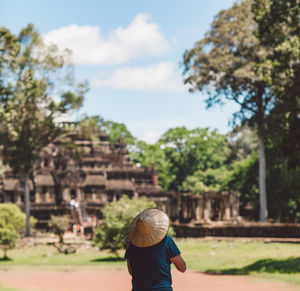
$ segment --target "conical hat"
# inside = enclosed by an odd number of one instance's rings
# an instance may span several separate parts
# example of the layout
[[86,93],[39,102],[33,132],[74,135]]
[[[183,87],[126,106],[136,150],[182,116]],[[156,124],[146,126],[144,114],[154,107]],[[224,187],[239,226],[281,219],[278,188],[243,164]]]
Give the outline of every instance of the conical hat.
[[128,235],[129,239],[131,243],[138,247],[149,247],[154,245],[160,242],[166,235],[168,231],[169,225],[169,219],[167,215],[162,211],[158,209],[150,208],[152,209],[147,209],[140,213],[133,221],[130,227]]

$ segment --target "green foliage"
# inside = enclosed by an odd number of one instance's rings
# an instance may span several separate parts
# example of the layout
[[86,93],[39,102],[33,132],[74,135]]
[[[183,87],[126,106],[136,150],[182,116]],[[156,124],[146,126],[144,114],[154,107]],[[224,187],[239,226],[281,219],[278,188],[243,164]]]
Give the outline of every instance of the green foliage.
[[102,130],[108,134],[109,134],[109,138],[112,145],[113,146],[115,146],[120,140],[127,144],[128,145],[132,145],[135,143],[135,139],[124,123],[120,123],[108,120],[103,120],[102,118],[99,123],[101,130]]
[[[226,142],[226,136],[216,132],[207,128],[203,129],[199,128],[188,130],[184,127],[171,129],[164,133],[158,142],[165,152],[166,158],[170,165],[170,174],[174,177],[170,185],[170,189],[180,191],[189,191],[192,189],[186,188],[187,183],[186,179],[194,175],[199,176],[199,173],[204,173],[210,170],[212,175],[214,170],[222,167],[226,159],[228,152],[228,148]],[[216,187],[215,183],[208,178],[206,181],[202,180],[201,181],[206,187]],[[208,172],[206,176],[210,176]]]
[[[11,204],[1,203],[0,206],[0,245],[4,251],[4,257],[7,258],[7,250],[14,248],[19,233],[24,229],[25,223],[26,218],[24,213],[20,209],[17,205]],[[34,225],[37,219],[31,218],[32,225]]]
[[300,4],[299,0],[254,0],[253,7],[254,16],[258,26],[259,37],[262,45],[268,49],[268,54],[264,61],[260,65],[258,71],[270,84],[272,88],[276,90],[277,95],[281,90],[282,93],[291,85],[298,80],[294,77],[299,77],[300,42],[299,30],[300,28],[299,20],[300,10]]
[[191,176],[186,177],[186,178],[182,185],[182,189],[185,191],[190,192],[197,194],[200,194],[207,191],[215,191],[217,192],[223,190],[223,183],[231,173],[229,169],[224,166],[214,169],[209,167],[206,171],[200,170],[195,171]]
[[226,100],[233,101],[240,105],[240,111],[235,114],[235,117],[241,120],[252,120],[257,122],[258,107],[259,98],[264,98],[265,105],[272,102],[265,91],[265,84],[263,80],[258,78],[256,71],[257,64],[266,57],[266,51],[260,44],[257,34],[257,26],[253,18],[253,14],[251,10],[252,0],[238,1],[229,9],[223,10],[215,17],[210,30],[206,34],[204,38],[197,42],[191,50],[185,52],[184,56],[185,74],[185,82],[192,86],[191,91],[204,91],[208,92],[207,107],[217,103],[222,104]]
[[17,232],[12,225],[3,223],[4,222],[0,220],[0,245],[1,247],[4,251],[4,259],[7,259],[7,250],[15,248],[14,247],[18,237],[18,233]]
[[50,230],[55,234],[59,236],[60,243],[64,243],[63,239],[64,233],[68,230],[70,223],[70,222],[67,216],[59,216],[51,215],[50,219],[48,223]]
[[289,168],[296,168],[300,163],[300,84],[300,23],[299,19],[300,11],[300,4],[299,0],[254,0],[253,9],[258,28],[259,36],[261,43],[267,50],[267,55],[263,62],[258,65],[257,75],[265,79],[274,95],[278,98],[277,103],[271,114],[271,123],[277,127],[271,131],[276,135],[277,145],[287,158]]
[[226,164],[233,165],[235,161],[239,161],[252,156],[255,151],[257,151],[257,133],[254,129],[247,126],[236,126],[232,131],[227,134],[227,139],[228,145],[230,152]]
[[210,190],[218,190],[222,182],[228,174],[230,170],[230,165],[228,161],[230,153],[230,149],[228,146],[227,137],[207,128],[202,129],[198,128],[190,130],[184,127],[172,128],[165,132],[155,144],[151,145],[141,141],[137,141],[135,149],[131,151],[130,156],[135,163],[150,167],[154,165],[157,167],[159,175],[159,183],[162,188],[166,190],[172,190],[199,193]]
[[81,137],[93,140],[97,140],[97,134],[103,132],[109,135],[109,139],[111,143],[112,147],[114,147],[121,141],[130,146],[135,143],[135,139],[131,133],[127,128],[125,124],[107,120],[99,116],[94,116],[88,117],[88,116],[83,118],[80,122],[80,135]]
[[[71,76],[71,66],[68,61],[66,52],[60,54],[55,46],[45,46],[35,28],[30,24],[21,31],[19,35],[15,35],[5,28],[0,28],[0,45],[1,49],[0,60],[0,106],[1,130],[0,141],[4,146],[3,150],[4,160],[10,164],[14,171],[18,174],[32,170],[33,163],[38,157],[40,150],[61,134],[61,128],[56,125],[55,118],[61,114],[77,109],[81,106],[86,88],[84,84],[75,84]],[[52,96],[59,96],[59,101],[54,100]]]
[[15,231],[19,232],[23,230],[25,226],[25,222],[26,218],[25,215],[20,209],[17,205],[8,203],[1,203],[0,206],[0,220],[4,226],[9,224],[13,227]]
[[136,165],[150,168],[154,166],[158,169],[159,184],[164,190],[168,190],[172,181],[176,178],[173,173],[169,170],[171,169],[171,164],[169,160],[167,160],[165,152],[162,145],[158,143],[152,144],[148,144],[143,141],[137,141],[135,145],[130,152],[130,156],[132,160]]
[[98,124],[99,120],[100,119],[96,116],[91,116],[93,117],[86,117],[81,120],[79,124],[80,126],[80,132],[79,134],[82,138],[90,140],[97,140],[96,132],[97,133],[98,133],[100,129]]
[[185,82],[192,86],[190,91],[205,91],[208,95],[205,101],[209,107],[215,104],[222,104],[226,101],[233,101],[239,105],[239,111],[234,114],[233,123],[240,122],[243,124],[247,123],[257,128],[259,147],[259,162],[261,166],[259,173],[260,203],[260,220],[264,222],[267,218],[266,181],[265,182],[266,167],[264,162],[265,158],[265,135],[266,117],[276,102],[276,99],[270,90],[266,81],[261,75],[257,74],[257,67],[263,61],[267,54],[267,50],[262,46],[257,36],[258,30],[252,10],[253,0],[237,1],[231,8],[222,11],[215,17],[210,30],[206,33],[204,38],[197,42],[191,50],[185,52],[184,56],[185,76]]
[[247,158],[240,161],[236,162],[234,168],[230,174],[225,180],[222,185],[222,189],[227,190],[234,190],[240,193],[239,199],[240,203],[240,215],[253,219],[257,220],[258,218],[259,205],[258,202],[259,193],[258,186],[258,179],[257,175],[258,169],[258,157],[257,152],[255,154]]
[[[24,178],[26,186],[28,183],[29,175],[32,171],[35,161],[39,158],[42,149],[63,133],[63,129],[56,123],[56,118],[63,114],[76,110],[82,105],[84,95],[87,89],[86,83],[76,84],[72,76],[72,66],[69,59],[70,51],[59,52],[56,46],[46,46],[32,24],[30,24],[15,35],[4,27],[0,28],[0,144],[3,145],[2,153],[4,161],[10,165],[15,173]],[[29,216],[29,188],[25,187],[25,206],[27,218]],[[26,226],[26,234],[30,235],[29,222]]]
[[118,201],[110,203],[104,207],[103,211],[104,219],[102,224],[100,228],[96,232],[94,242],[102,250],[107,249],[116,254],[118,250],[122,249],[124,240],[127,236],[130,225],[133,219],[142,211],[146,209],[155,207],[155,203],[150,201],[145,198],[139,198],[129,199],[125,194]]

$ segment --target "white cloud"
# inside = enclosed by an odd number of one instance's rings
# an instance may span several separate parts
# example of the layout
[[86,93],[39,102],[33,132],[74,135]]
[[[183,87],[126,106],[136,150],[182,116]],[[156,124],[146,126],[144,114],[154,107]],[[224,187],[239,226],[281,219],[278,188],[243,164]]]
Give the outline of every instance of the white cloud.
[[101,64],[109,65],[116,64],[123,64],[134,58],[157,55],[166,52],[172,47],[161,32],[158,24],[149,21],[150,15],[146,14],[138,14],[127,27],[119,27],[109,33],[108,37],[104,37],[99,26],[79,26],[75,24],[57,29],[51,31],[43,36],[46,44],[52,43],[57,44],[60,49],[67,48],[73,50],[74,64],[100,65]]
[[148,132],[145,135],[140,138],[142,140],[148,143],[149,144],[153,144],[160,138],[161,134],[159,131],[152,130]]
[[175,64],[170,62],[161,62],[161,63],[153,65],[146,67],[123,67],[115,70],[113,74],[109,78],[105,79],[98,78],[94,78],[91,83],[92,87],[109,87],[119,89],[143,91],[161,91],[178,92],[187,91],[183,84],[182,78],[180,72],[176,70]]

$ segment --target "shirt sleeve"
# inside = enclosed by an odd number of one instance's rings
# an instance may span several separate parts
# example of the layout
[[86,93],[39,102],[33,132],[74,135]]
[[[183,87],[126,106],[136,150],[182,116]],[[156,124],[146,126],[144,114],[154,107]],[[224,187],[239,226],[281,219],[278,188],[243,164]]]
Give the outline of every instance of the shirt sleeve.
[[126,249],[124,257],[126,258],[124,259],[129,259],[131,249],[130,245],[128,249]]
[[171,237],[167,236],[167,254],[169,258],[172,258],[180,254],[181,253],[174,241]]

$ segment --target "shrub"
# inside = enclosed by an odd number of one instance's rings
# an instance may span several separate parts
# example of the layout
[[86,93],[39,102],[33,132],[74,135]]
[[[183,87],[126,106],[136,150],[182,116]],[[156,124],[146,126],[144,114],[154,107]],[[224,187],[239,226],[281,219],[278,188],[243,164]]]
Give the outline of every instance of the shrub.
[[51,231],[55,234],[58,235],[60,244],[61,243],[64,243],[63,239],[64,233],[68,230],[69,226],[69,218],[65,216],[57,216],[51,215],[51,217],[48,223],[50,230]]
[[[7,250],[14,248],[18,237],[18,233],[19,233],[25,229],[26,216],[17,205],[9,203],[0,204],[0,245],[4,252],[4,259],[7,259]],[[32,226],[36,220],[32,217],[31,220]]]
[[130,199],[125,195],[119,200],[106,205],[103,210],[104,219],[102,224],[100,228],[96,230],[94,242],[101,249],[109,249],[112,253],[117,254],[117,251],[123,248],[123,242],[126,237],[131,223],[134,218],[142,211],[146,209],[156,207],[155,203],[145,198],[138,198]]

